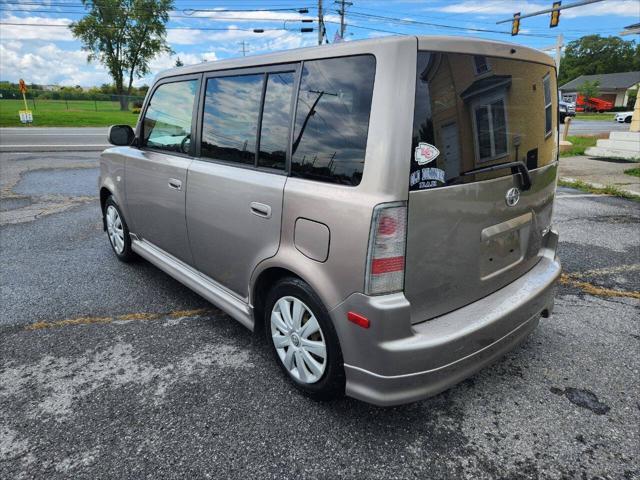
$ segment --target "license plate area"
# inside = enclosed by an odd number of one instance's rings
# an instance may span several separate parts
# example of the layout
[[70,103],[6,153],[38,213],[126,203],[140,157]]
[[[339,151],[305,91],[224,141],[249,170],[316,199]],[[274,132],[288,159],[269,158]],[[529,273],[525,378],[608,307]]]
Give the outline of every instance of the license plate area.
[[481,235],[480,274],[481,280],[488,280],[511,269],[523,261],[530,236],[532,214],[528,213],[482,230]]

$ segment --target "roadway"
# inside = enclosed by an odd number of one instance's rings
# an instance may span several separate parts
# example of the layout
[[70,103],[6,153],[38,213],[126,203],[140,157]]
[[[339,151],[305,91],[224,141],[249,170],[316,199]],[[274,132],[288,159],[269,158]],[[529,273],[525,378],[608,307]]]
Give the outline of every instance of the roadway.
[[64,151],[95,151],[102,150],[108,147],[107,134],[108,128],[104,127],[88,128],[84,127],[80,128],[15,127],[13,128],[0,128],[0,152],[41,152]]
[[145,260],[125,265],[114,257],[101,224],[97,194],[98,152],[0,153],[0,478],[279,478],[365,478],[378,479],[475,478],[639,478],[640,365],[637,309],[640,287],[637,202],[560,189],[553,220],[560,233],[559,254],[565,268],[554,311],[521,346],[478,374],[436,397],[410,405],[382,410],[351,399],[319,404],[298,393],[280,371],[264,341]]

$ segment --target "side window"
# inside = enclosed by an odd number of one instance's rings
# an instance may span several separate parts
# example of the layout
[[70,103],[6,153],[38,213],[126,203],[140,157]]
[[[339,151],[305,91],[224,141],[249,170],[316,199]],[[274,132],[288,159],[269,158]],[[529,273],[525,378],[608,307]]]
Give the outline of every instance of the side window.
[[251,165],[255,164],[256,141],[264,74],[248,75],[210,78],[207,80],[204,107],[201,155],[209,158]]
[[361,180],[364,164],[375,73],[375,58],[370,55],[365,55],[304,62],[297,105],[292,150],[292,175],[321,181],[351,185],[358,185]]
[[258,166],[285,170],[287,148],[289,143],[289,129],[291,114],[291,104],[295,72],[285,72],[281,73],[268,73],[262,118],[258,160]]
[[548,73],[543,79],[544,100],[545,108],[545,135],[551,134],[552,129],[552,106],[551,83],[550,76]]
[[163,84],[155,90],[147,108],[143,122],[143,146],[155,149],[164,150],[172,152],[190,153],[192,115],[198,86],[198,80],[189,80]]
[[488,101],[474,104],[473,109],[473,122],[477,147],[478,160],[483,161],[491,160],[507,154],[507,130],[506,126],[505,97],[501,95]]

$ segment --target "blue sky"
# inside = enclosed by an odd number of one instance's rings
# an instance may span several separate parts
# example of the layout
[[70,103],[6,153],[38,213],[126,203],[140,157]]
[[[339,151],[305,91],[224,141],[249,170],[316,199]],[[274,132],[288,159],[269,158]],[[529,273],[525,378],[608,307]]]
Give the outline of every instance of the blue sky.
[[[397,34],[412,35],[458,35],[509,41],[537,48],[554,46],[556,35],[563,33],[566,43],[587,34],[616,35],[627,25],[640,21],[640,0],[610,0],[562,11],[559,28],[549,29],[549,15],[521,20],[521,35],[514,37],[507,34],[478,31],[489,30],[510,31],[510,24],[496,25],[496,21],[511,17],[514,12],[527,13],[550,7],[553,1],[485,0],[444,1],[440,0],[352,0],[353,5],[347,9],[347,41]],[[178,55],[185,64],[241,56],[243,41],[250,55],[317,44],[317,33],[300,33],[300,27],[317,27],[317,23],[300,23],[303,18],[317,19],[317,0],[176,0],[168,27],[168,41],[175,54],[162,56],[151,62],[152,74],[136,81],[137,85],[150,82],[155,74],[164,69],[172,67]],[[0,80],[15,81],[22,77],[29,83],[91,86],[111,81],[101,64],[88,64],[80,43],[74,39],[65,25],[82,17],[83,11],[80,0],[0,0]],[[339,26],[338,6],[331,0],[323,0],[328,37],[331,42]],[[296,13],[299,8],[309,8],[309,14]],[[265,28],[265,33],[252,33],[253,28]],[[38,24],[42,26],[8,25],[17,23]],[[405,20],[430,23],[435,25],[409,23]],[[576,0],[564,0],[565,5]],[[219,11],[233,9],[238,11]]]

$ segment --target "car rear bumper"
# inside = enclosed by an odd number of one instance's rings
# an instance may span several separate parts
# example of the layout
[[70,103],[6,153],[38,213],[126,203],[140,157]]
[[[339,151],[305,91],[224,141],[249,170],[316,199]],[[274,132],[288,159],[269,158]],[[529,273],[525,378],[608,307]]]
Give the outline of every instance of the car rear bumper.
[[[536,326],[541,315],[549,316],[553,308],[555,285],[562,268],[556,257],[557,234],[552,231],[547,235],[544,254],[535,267],[517,280],[488,296],[445,315],[414,325],[410,324],[409,303],[402,293],[375,297],[355,293],[331,312],[341,343],[345,366],[347,395],[379,406],[389,406],[416,401],[436,394],[456,384],[502,356],[523,341]],[[365,329],[345,321],[348,311],[356,312],[370,319],[370,328]]]

